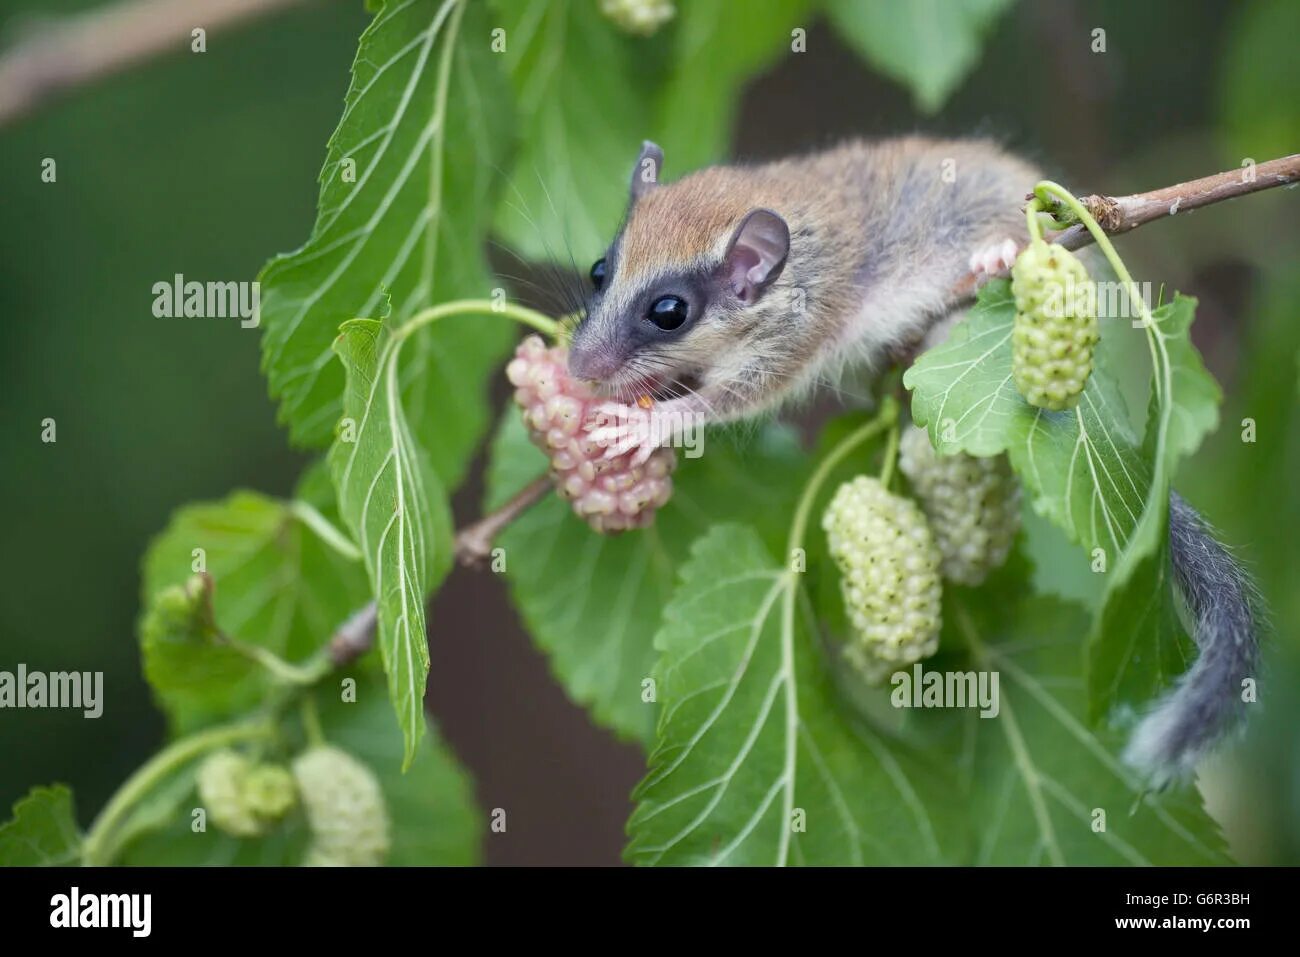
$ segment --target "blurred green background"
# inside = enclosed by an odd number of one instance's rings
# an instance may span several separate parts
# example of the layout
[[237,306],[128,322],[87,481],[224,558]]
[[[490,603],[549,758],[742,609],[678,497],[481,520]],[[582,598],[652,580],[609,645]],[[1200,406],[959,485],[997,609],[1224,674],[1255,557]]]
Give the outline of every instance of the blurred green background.
[[[0,134],[0,502],[5,510],[0,558],[0,669],[104,671],[106,707],[98,721],[59,711],[0,711],[0,810],[38,782],[71,783],[84,824],[128,772],[157,747],[163,728],[140,672],[134,634],[141,554],[175,506],[245,487],[286,494],[306,459],[287,448],[258,370],[258,334],[231,321],[154,319],[151,286],[178,273],[199,280],[251,280],[268,257],[304,241],[314,219],[317,172],[341,106],[356,38],[367,21],[360,0],[321,0],[210,38],[206,54],[175,53],[49,103]],[[810,30],[808,54],[784,59],[748,88],[733,140],[738,155],[770,157],[846,137],[911,131],[991,134],[1038,159],[1076,192],[1129,193],[1300,150],[1300,72],[1294,56],[1300,5],[1286,0],[1208,3],[1050,1],[1019,4],[997,23],[973,75],[934,118],[919,117],[906,91],[870,71],[820,24]],[[1300,353],[1300,194],[1291,189],[1248,198],[1145,228],[1119,246],[1136,275],[1201,298],[1194,337],[1227,394],[1221,431],[1180,474],[1179,487],[1210,516],[1256,572],[1273,611],[1276,634],[1258,716],[1245,740],[1207,768],[1205,788],[1243,861],[1300,863],[1300,594],[1294,542],[1300,523],[1297,357]],[[594,728],[566,701],[516,623],[498,580],[459,571],[444,587],[435,613],[473,639],[433,650],[430,707],[478,783],[480,805],[514,807],[511,834],[487,837],[491,863],[614,863],[621,847],[628,792],[644,767],[639,752]],[[0,16],[0,45],[20,39],[25,19],[94,6],[69,0],[9,0]],[[1258,443],[1240,442],[1240,421],[1249,415],[1258,423]],[[472,514],[478,494],[473,484],[458,497],[458,514]],[[56,419],[58,443],[41,443],[41,420]],[[1090,52],[1090,30],[1106,29],[1106,53]],[[57,182],[40,182],[45,157],[57,161]]]

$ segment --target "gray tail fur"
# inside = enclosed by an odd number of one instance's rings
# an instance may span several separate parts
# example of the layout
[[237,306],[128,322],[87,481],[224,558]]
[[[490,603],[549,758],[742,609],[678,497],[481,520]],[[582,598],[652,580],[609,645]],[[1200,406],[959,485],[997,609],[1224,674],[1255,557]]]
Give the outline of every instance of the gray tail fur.
[[1243,717],[1243,680],[1254,677],[1258,659],[1260,603],[1250,578],[1212,534],[1201,516],[1179,494],[1170,492],[1170,550],[1174,578],[1188,608],[1199,653],[1195,662],[1172,689],[1138,725],[1123,757],[1129,764],[1147,773],[1156,787],[1190,776],[1199,760]]

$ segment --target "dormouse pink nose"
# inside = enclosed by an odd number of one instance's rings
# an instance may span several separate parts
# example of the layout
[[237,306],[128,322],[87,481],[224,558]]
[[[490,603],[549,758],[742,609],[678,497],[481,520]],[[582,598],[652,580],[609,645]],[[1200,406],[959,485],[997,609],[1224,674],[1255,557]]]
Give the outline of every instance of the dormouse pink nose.
[[569,355],[569,372],[574,378],[602,382],[607,381],[619,372],[623,364],[622,358],[616,351],[601,345],[590,346],[575,341],[571,347]]

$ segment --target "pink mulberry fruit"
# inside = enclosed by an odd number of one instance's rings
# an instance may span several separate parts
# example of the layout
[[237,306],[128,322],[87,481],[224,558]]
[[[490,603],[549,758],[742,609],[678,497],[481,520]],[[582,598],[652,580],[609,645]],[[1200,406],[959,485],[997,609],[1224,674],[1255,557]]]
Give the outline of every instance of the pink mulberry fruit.
[[548,349],[538,336],[530,336],[521,343],[506,370],[532,440],[549,457],[554,485],[561,496],[570,501],[576,514],[598,532],[611,533],[650,525],[656,510],[666,504],[672,493],[671,474],[676,465],[676,453],[669,447],[656,448],[641,465],[633,465],[636,449],[606,459],[606,447],[590,438],[591,429],[603,423],[598,409],[606,402],[582,382],[570,377],[567,370],[567,349],[559,346]]

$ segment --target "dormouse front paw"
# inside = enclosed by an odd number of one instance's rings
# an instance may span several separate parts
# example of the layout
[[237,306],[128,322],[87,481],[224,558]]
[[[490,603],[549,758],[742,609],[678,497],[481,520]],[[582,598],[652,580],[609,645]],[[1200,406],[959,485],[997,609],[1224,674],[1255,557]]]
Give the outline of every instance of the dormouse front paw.
[[596,421],[589,434],[591,441],[605,448],[604,458],[610,459],[635,450],[632,460],[633,466],[643,464],[657,447],[665,443],[671,436],[660,434],[653,409],[648,410],[638,405],[627,405],[609,401],[596,408]]

